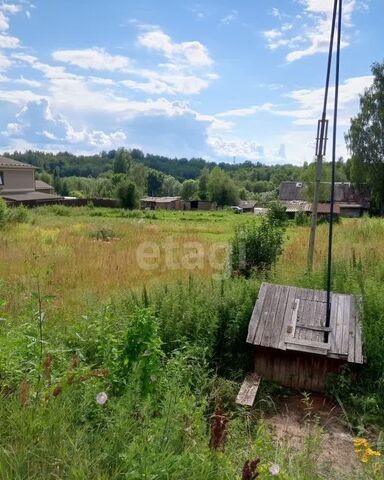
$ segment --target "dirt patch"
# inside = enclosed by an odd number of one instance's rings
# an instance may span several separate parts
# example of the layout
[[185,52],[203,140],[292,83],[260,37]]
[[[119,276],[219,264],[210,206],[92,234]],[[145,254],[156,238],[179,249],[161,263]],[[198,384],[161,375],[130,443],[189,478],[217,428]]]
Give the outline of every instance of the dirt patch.
[[310,434],[315,435],[320,429],[320,447],[318,453],[318,464],[321,470],[331,470],[336,474],[349,478],[351,474],[360,468],[354,449],[352,441],[354,437],[341,421],[342,413],[340,408],[321,395],[311,394],[305,402],[303,395],[297,394],[278,400],[277,413],[267,417],[266,422],[270,428],[278,444],[293,449],[300,449],[305,445]]

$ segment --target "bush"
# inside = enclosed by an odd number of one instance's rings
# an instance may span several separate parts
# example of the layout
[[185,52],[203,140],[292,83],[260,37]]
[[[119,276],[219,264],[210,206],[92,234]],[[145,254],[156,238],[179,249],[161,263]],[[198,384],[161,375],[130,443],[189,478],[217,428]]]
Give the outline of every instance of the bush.
[[295,224],[298,226],[304,226],[309,225],[310,221],[310,217],[303,211],[299,211],[295,213]]
[[25,223],[28,221],[29,213],[28,209],[24,206],[22,205],[17,207],[8,209],[8,222],[11,223]]
[[255,223],[239,226],[236,230],[231,249],[231,266],[232,274],[240,274],[248,277],[256,272],[265,271],[269,270],[282,252],[283,237],[283,233],[282,229],[276,227],[268,221],[265,220],[259,225]]
[[17,207],[8,208],[8,207],[4,199],[0,197],[0,228],[1,228],[8,224],[19,223],[24,223],[28,221],[28,209],[22,205]]
[[274,226],[284,226],[287,221],[286,207],[281,204],[280,202],[276,201],[275,202],[271,202],[269,206],[269,210],[267,216],[269,222]]

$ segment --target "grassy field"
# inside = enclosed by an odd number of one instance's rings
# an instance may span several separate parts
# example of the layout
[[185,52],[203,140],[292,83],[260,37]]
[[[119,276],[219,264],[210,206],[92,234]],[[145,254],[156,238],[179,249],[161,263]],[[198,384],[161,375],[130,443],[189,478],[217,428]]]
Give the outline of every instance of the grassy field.
[[[383,219],[345,220],[334,227],[334,290],[364,295],[362,314],[367,362],[356,377],[347,370],[330,387],[331,411],[337,411],[337,429],[330,433],[329,418],[323,421],[310,395],[302,395],[297,429],[301,430],[294,444],[271,433],[271,414],[277,430],[289,391],[263,382],[254,409],[246,410],[235,406],[233,401],[245,372],[251,367],[252,356],[244,346],[248,322],[264,273],[246,279],[229,277],[227,267],[228,247],[237,225],[262,221],[248,214],[236,215],[229,211],[207,212],[130,212],[109,209],[50,207],[29,211],[27,222],[5,226],[0,232],[0,298],[1,302],[0,349],[1,407],[0,478],[9,479],[217,479],[253,478],[241,473],[245,462],[260,459],[258,470],[260,479],[384,479],[383,461],[375,454],[382,450],[381,426],[384,408],[384,285]],[[286,227],[283,253],[268,276],[269,281],[313,288],[324,288],[328,226],[318,228],[315,269],[311,275],[305,272],[309,228],[290,223]],[[109,399],[102,404],[94,399],[103,391]],[[355,454],[352,439],[358,435],[362,440]]]

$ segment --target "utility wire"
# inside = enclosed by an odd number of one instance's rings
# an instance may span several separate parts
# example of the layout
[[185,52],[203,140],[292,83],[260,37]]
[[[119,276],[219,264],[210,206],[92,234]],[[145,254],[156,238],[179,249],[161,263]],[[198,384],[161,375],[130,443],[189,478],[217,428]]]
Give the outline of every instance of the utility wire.
[[[342,26],[342,0],[339,0],[338,13],[338,27],[337,36],[336,59],[335,82],[334,112],[333,117],[333,134],[332,157],[332,169],[331,190],[330,219],[328,245],[328,255],[327,278],[327,294],[326,327],[330,327],[331,305],[332,271],[332,258],[333,236],[334,210],[335,188],[335,176],[336,158],[337,136],[338,105],[339,93],[340,67],[341,34]],[[325,332],[324,341],[328,343],[329,332]]]

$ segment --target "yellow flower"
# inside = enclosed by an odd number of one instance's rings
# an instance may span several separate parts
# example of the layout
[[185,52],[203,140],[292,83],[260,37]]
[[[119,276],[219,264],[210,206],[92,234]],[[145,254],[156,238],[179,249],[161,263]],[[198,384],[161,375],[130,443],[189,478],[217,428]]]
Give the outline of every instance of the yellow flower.
[[369,457],[368,457],[365,455],[359,460],[363,463],[368,463]]
[[369,456],[374,456],[379,457],[381,455],[380,452],[374,450],[370,448],[367,448],[365,452],[366,455]]
[[368,446],[368,441],[366,439],[362,438],[355,438],[353,441],[354,446],[357,447],[363,447],[367,448]]

